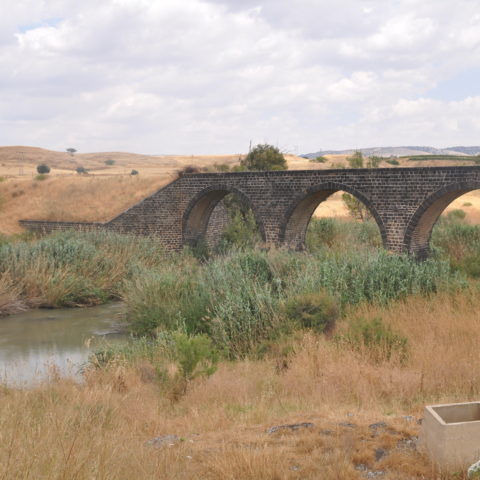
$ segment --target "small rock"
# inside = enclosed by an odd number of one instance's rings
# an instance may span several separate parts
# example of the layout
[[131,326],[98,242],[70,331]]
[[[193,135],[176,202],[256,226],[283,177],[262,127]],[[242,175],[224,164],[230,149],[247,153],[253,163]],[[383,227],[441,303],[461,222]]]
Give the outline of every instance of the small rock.
[[375,460],[378,461],[382,459],[384,457],[388,455],[388,451],[385,449],[381,448],[377,448],[376,450],[375,448]]
[[467,477],[470,479],[479,479],[480,477],[480,460],[475,463],[471,465],[468,469],[467,473]]
[[417,447],[418,436],[413,436],[411,437],[403,438],[397,442],[397,448],[402,449],[416,449]]
[[295,465],[291,467],[290,466],[290,470],[295,471],[299,471],[300,469],[300,467]]
[[297,430],[301,428],[310,428],[314,427],[314,423],[304,422],[303,423],[293,424],[282,425],[278,426],[270,427],[267,431],[268,434],[271,434],[281,430]]
[[385,475],[386,472],[384,471],[369,471],[366,475],[367,478],[373,478]]
[[355,428],[358,426],[355,424],[346,422],[342,422],[338,424],[340,426],[350,428]]
[[165,435],[163,436],[155,437],[152,439],[146,442],[147,447],[148,446],[152,446],[156,448],[159,448],[166,445],[172,445],[180,441],[182,439],[176,435]]
[[382,428],[387,428],[387,424],[384,422],[378,422],[376,423],[370,424],[369,427],[370,429],[375,430]]
[[410,415],[405,415],[407,416],[402,416],[402,419],[408,422],[410,422],[414,420],[414,417]]
[[367,465],[363,464],[359,464],[355,466],[355,470],[360,471],[367,471],[368,469]]
[[326,429],[322,429],[321,431],[320,429],[320,434],[327,436],[333,435],[334,432],[332,430]]

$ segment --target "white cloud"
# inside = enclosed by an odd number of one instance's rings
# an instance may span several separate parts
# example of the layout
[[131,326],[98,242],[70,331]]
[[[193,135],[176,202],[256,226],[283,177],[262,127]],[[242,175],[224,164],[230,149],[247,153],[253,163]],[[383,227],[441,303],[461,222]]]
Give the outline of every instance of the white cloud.
[[107,0],[103,1],[45,0],[6,0],[10,17],[0,16],[0,144],[29,144],[64,149],[66,142],[82,151],[126,150],[150,153],[170,152],[199,153],[237,152],[246,150],[249,140],[278,142],[282,148],[299,145],[301,151],[329,148],[419,142],[423,144],[478,143],[480,109],[476,96],[456,102],[429,99],[425,94],[443,79],[480,66],[480,19],[477,1],[460,0],[454,10],[448,0],[402,0],[395,2],[340,0],[334,4],[326,1],[246,0],[241,2],[222,0]]

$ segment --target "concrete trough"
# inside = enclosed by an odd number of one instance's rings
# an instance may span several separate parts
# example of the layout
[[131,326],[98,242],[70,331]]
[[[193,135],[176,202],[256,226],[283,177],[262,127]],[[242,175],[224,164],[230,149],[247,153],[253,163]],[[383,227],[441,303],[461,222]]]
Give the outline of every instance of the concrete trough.
[[480,402],[461,403],[426,406],[422,426],[421,444],[426,450],[428,454],[440,468],[449,470],[468,467],[480,459]]

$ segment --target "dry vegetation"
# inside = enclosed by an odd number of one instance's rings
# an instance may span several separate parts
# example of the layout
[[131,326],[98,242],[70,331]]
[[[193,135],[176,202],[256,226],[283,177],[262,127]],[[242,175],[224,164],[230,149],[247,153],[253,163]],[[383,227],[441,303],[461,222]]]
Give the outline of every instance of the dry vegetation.
[[[417,421],[425,404],[479,398],[480,376],[474,366],[478,360],[480,333],[475,291],[453,297],[446,294],[429,299],[412,297],[389,308],[365,307],[361,313],[369,318],[380,316],[395,329],[408,336],[409,354],[407,362],[401,363],[397,359],[373,361],[367,350],[355,351],[337,345],[332,339],[307,333],[294,341],[289,354],[273,353],[264,360],[247,360],[221,364],[217,372],[209,378],[193,381],[185,396],[176,401],[157,385],[154,367],[148,361],[130,368],[120,360],[112,362],[108,368],[89,372],[83,384],[52,378],[52,382],[30,390],[0,389],[0,474],[2,478],[127,479],[297,479],[364,479],[367,473],[354,468],[365,464],[370,472],[384,471],[384,479],[462,479],[464,474],[447,475],[437,471],[412,444],[411,437],[418,435],[420,427]],[[270,426],[309,421],[314,427],[266,434]],[[151,438],[168,434],[178,435],[182,440],[156,448],[145,443]],[[384,422],[385,427],[369,428],[371,423]],[[377,461],[378,451],[383,448],[384,456]]]

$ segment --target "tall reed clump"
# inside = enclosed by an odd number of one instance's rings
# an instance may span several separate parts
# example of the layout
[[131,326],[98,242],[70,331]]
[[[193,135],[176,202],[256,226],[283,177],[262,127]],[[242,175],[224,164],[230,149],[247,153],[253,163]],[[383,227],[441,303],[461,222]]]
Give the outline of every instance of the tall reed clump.
[[[281,251],[246,250],[229,252],[202,264],[189,262],[178,263],[175,268],[150,269],[125,282],[125,298],[127,305],[127,317],[135,334],[142,335],[175,329],[180,329],[190,334],[208,334],[219,349],[234,357],[242,356],[251,351],[260,343],[294,327],[284,305],[290,301],[297,301],[305,294],[319,294],[324,291],[338,304],[338,308],[365,303],[382,304],[414,294],[426,295],[438,291],[462,288],[465,284],[462,274],[452,272],[447,261],[435,259],[419,263],[406,256],[394,256],[382,251],[317,254],[303,254]],[[312,304],[318,300],[308,299]]]
[[432,237],[432,242],[435,250],[442,255],[449,258],[453,268],[464,272],[471,277],[480,278],[480,225],[470,225],[450,219],[442,220],[434,229]]
[[9,292],[17,298],[12,301],[34,306],[67,306],[90,305],[104,302],[110,298],[118,298],[121,294],[122,282],[147,266],[161,263],[166,256],[157,243],[148,239],[136,238],[104,232],[79,233],[75,232],[63,232],[39,240],[8,242],[0,245],[0,278],[5,286],[9,283],[16,286]]

